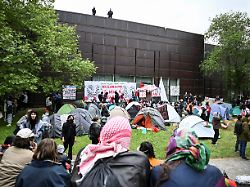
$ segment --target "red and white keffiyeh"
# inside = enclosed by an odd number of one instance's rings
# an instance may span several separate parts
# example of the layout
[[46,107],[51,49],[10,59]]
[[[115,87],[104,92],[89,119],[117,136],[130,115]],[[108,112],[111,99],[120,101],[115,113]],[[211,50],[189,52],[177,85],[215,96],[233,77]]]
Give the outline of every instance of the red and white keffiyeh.
[[127,151],[129,148],[131,136],[131,132],[132,132],[128,119],[118,116],[114,117],[107,121],[100,133],[100,141],[98,145],[91,144],[85,147],[83,151],[81,152],[80,156],[81,160],[79,166],[79,171],[78,173],[82,175],[81,181],[84,177],[92,168],[97,160],[101,158],[106,158],[111,156],[115,156],[119,153]]

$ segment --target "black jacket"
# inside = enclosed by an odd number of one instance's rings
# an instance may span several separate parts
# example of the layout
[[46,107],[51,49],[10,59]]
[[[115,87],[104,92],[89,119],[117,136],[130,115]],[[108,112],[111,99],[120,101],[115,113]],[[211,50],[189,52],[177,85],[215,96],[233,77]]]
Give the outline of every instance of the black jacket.
[[67,122],[64,123],[62,129],[62,137],[64,137],[64,141],[72,144],[74,143],[76,134],[76,125],[75,123],[71,123],[67,121]]

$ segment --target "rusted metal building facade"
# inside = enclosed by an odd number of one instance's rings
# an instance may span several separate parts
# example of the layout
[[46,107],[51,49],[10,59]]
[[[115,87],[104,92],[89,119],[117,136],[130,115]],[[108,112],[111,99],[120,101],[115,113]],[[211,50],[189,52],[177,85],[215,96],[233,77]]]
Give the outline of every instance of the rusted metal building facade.
[[[111,81],[120,81],[135,82],[139,85],[140,82],[153,83],[158,85],[160,77],[162,77],[169,99],[172,101],[178,100],[186,91],[196,95],[206,95],[204,85],[205,81],[201,72],[199,66],[203,59],[204,55],[204,36],[202,35],[185,32],[161,27],[143,24],[127,21],[89,15],[62,11],[57,11],[60,22],[76,26],[79,37],[79,48],[84,58],[88,58],[93,61],[97,67],[97,72],[92,78],[92,80]],[[212,92],[208,94],[214,94]]]

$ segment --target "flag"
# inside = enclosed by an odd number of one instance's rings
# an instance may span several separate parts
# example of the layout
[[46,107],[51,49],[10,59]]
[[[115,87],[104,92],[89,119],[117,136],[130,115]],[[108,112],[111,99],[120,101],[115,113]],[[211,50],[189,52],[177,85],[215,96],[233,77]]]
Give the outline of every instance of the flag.
[[162,76],[160,79],[159,85],[160,91],[161,101],[169,102],[167,98],[166,91],[162,80]]

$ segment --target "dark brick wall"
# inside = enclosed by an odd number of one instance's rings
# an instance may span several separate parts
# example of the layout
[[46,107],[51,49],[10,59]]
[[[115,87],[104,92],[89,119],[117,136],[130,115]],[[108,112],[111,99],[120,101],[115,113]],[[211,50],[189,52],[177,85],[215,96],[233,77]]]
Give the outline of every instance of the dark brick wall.
[[79,44],[83,57],[93,60],[98,68],[96,74],[104,75],[117,74],[127,76],[150,76],[155,78],[156,82],[161,76],[164,78],[180,78],[181,95],[186,91],[196,94],[204,94],[204,81],[201,73],[199,69],[199,65],[203,59],[204,49],[204,39],[203,35],[196,34],[160,27],[132,22],[101,17],[62,11],[58,11],[59,21],[65,23],[77,26],[77,32],[80,37]]

